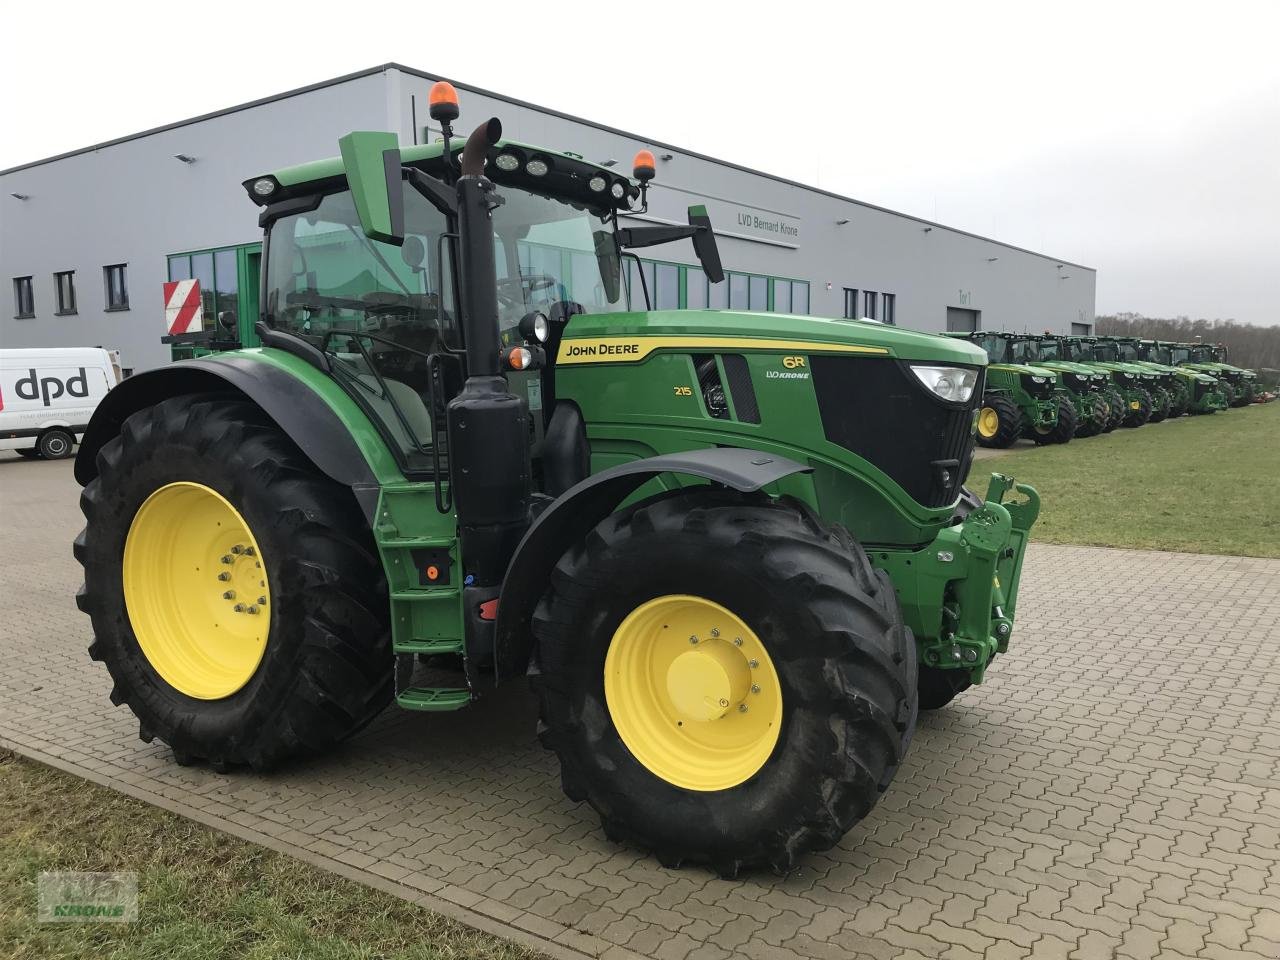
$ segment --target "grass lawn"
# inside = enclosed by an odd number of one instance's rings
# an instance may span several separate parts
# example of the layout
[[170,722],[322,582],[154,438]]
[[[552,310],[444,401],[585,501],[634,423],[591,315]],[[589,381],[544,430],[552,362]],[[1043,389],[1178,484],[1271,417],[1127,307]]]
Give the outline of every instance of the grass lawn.
[[1031,535],[1039,541],[1263,557],[1280,557],[1280,401],[1141,427],[1073,441],[1066,445],[1012,450],[974,463],[971,486],[983,494],[989,472],[1005,472],[1036,487],[1042,498],[1041,515]]
[[[394,897],[207,828],[115,792],[0,751],[0,946],[0,954],[12,960],[90,958],[97,960],[267,960],[271,958],[333,960],[386,958],[512,960],[540,955]],[[138,921],[131,923],[36,923],[36,874],[43,870],[133,870],[139,874]]]

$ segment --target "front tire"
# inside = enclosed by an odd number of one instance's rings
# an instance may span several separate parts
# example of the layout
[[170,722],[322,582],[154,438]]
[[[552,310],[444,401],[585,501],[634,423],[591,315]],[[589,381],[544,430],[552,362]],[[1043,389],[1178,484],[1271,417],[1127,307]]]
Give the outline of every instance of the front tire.
[[1016,403],[1010,398],[1002,394],[990,394],[984,397],[978,418],[977,441],[979,445],[992,448],[1007,448],[1013,445],[1021,435],[1023,422],[1022,412]]
[[[531,678],[540,703],[542,743],[558,755],[565,794],[595,808],[609,837],[653,850],[664,864],[703,863],[730,877],[743,867],[766,866],[785,872],[804,851],[828,849],[871,810],[904,757],[916,720],[916,651],[910,632],[903,626],[893,586],[842,528],[830,529],[798,503],[709,491],[658,498],[608,518],[561,559],[532,623],[539,648]],[[768,750],[746,731],[759,710],[770,710],[779,705]],[[728,677],[724,693],[702,691],[689,677]],[[649,656],[625,657],[627,648]],[[735,672],[747,686],[735,689]]]
[[1078,417],[1073,403],[1067,398],[1059,397],[1058,402],[1057,419],[1054,426],[1043,431],[1038,427],[1032,429],[1029,433],[1030,438],[1038,445],[1057,444],[1066,444],[1076,435],[1078,424]]
[[1125,414],[1122,426],[1130,428],[1135,428],[1146,424],[1150,419],[1152,407],[1150,397],[1145,391],[1138,390],[1138,406],[1135,410],[1127,400],[1125,406]]
[[290,757],[322,751],[362,727],[384,707],[392,694],[392,666],[384,586],[370,533],[350,491],[323,476],[256,406],[229,396],[203,394],[173,398],[132,415],[98,455],[98,476],[85,487],[80,502],[88,523],[74,545],[86,582],[76,602],[91,617],[95,635],[89,655],[105,663],[113,679],[112,702],[126,703],[140,720],[140,736],[169,743],[179,762],[207,758],[216,768],[243,763],[262,770]]

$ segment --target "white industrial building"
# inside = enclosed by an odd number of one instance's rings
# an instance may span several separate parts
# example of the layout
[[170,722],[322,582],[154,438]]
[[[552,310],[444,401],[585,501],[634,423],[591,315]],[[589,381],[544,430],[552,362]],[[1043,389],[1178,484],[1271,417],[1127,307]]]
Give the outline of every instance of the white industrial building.
[[[385,65],[0,172],[0,346],[101,346],[120,350],[124,368],[135,371],[168,361],[161,283],[195,276],[205,292],[206,313],[257,314],[260,238],[256,210],[240,185],[249,176],[337,153],[337,138],[352,130],[393,130],[406,145],[437,137],[427,120],[427,94],[435,76],[396,64]],[[462,98],[461,131],[489,115],[501,116],[506,137],[628,167],[636,149],[650,148],[659,159],[648,220],[682,223],[689,203],[705,203],[717,233],[727,281],[708,288],[687,244],[673,244],[652,262],[649,287],[661,307],[727,306],[834,317],[866,317],[921,330],[1044,329],[1085,334],[1093,329],[1096,273],[1093,269],[878,207],[456,82]]]

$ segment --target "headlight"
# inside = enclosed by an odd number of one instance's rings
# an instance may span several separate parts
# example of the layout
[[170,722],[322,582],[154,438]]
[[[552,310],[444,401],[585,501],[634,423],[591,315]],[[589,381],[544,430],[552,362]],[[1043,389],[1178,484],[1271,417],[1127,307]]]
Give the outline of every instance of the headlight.
[[527,342],[535,340],[540,343],[546,343],[549,333],[549,322],[547,316],[539,311],[534,311],[525,315],[520,321],[519,328],[521,335]]
[[591,178],[588,182],[589,188],[594,192],[602,192],[606,189],[607,183],[606,179],[603,176],[597,175]]
[[614,198],[621,200],[625,196],[626,190],[626,186],[620,181],[616,181],[611,188],[611,193]]
[[545,160],[538,158],[529,160],[525,167],[526,172],[531,176],[540,177],[545,175],[548,171],[549,167]]
[[936,366],[918,366],[912,365],[911,369],[921,383],[943,400],[954,402],[965,402],[971,397],[976,384],[978,375],[976,371],[970,369]]
[[1038,384],[1042,384],[1046,382],[1047,378],[1042,377],[1038,376],[1033,376],[1031,381]]
[[519,166],[519,159],[516,155],[509,153],[500,153],[495,160],[495,164],[501,171],[510,172],[515,171]]
[[259,196],[269,196],[276,190],[277,184],[273,178],[260,178],[253,182],[252,187],[253,192]]

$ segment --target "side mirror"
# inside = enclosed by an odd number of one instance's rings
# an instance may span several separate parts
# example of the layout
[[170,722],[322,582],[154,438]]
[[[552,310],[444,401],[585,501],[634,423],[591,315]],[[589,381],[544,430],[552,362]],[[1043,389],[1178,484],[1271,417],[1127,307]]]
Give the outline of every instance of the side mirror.
[[415,272],[421,272],[425,267],[427,255],[426,244],[420,236],[414,235],[406,238],[401,247],[401,255],[403,262]]
[[716,241],[707,210],[704,205],[693,205],[688,208],[688,221],[691,226],[697,228],[692,238],[696,254],[710,282],[718,283],[723,281],[724,275]]
[[343,163],[363,232],[371,239],[399,246],[404,243],[404,202],[402,164],[396,134],[384,132],[352,132],[341,138],[339,144]]

